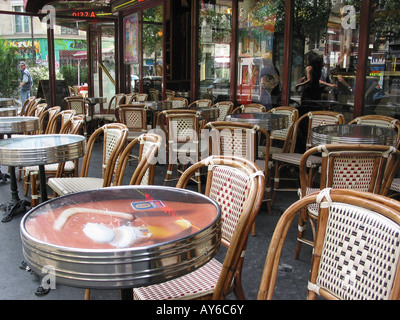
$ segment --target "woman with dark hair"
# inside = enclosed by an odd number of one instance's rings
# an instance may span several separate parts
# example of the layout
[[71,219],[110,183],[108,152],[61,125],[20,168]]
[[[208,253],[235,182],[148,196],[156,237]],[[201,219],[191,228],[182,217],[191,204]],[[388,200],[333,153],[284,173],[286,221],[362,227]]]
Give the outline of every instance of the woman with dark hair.
[[335,87],[336,85],[321,80],[321,72],[323,65],[323,57],[312,51],[307,53],[307,57],[306,76],[301,79],[299,83],[295,85],[294,89],[295,93],[301,85],[303,89],[301,97],[301,102],[305,101],[314,100],[321,100],[321,89],[320,84],[332,87]]

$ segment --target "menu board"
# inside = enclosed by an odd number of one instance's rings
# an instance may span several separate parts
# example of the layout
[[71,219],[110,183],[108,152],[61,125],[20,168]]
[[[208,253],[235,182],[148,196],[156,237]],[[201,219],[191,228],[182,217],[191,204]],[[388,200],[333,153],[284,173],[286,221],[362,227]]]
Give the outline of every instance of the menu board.
[[[56,80],[56,102],[55,106],[62,106],[62,102],[64,98],[69,96],[69,93],[68,86],[65,80]],[[39,80],[39,84],[37,93],[36,97],[45,99],[46,103],[49,105],[51,104],[49,80]]]

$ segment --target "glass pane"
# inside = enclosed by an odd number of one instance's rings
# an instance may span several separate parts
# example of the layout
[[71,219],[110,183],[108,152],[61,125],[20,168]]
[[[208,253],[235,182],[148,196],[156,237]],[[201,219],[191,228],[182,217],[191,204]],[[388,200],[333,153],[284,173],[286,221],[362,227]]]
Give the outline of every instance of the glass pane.
[[232,24],[232,16],[231,1],[214,1],[208,0],[200,2],[199,42],[199,71],[200,79],[199,98],[213,98],[214,101],[230,100],[230,51]]
[[116,93],[115,90],[115,63],[114,40],[114,26],[101,26],[101,44],[102,52],[101,59],[103,68],[102,69],[102,88],[103,92],[102,96],[107,98],[108,103]]
[[399,28],[400,18],[397,13],[400,9],[400,2],[396,0],[389,0],[385,1],[375,1],[373,8],[372,22],[370,26],[370,50],[368,72],[365,93],[364,114],[380,114],[400,118],[400,30]]
[[143,13],[143,66],[142,70],[143,82],[143,92],[148,94],[150,97],[149,89],[152,88],[159,90],[161,93],[162,77],[162,58],[163,52],[162,48],[163,44],[163,27],[162,23],[163,19],[163,12],[162,5],[142,11]]
[[293,42],[292,89],[291,104],[302,106],[299,110],[301,115],[310,110],[332,110],[341,112],[345,115],[347,122],[353,118],[354,93],[356,77],[359,25],[356,13],[361,1],[351,1],[351,6],[349,1],[329,1],[331,0],[308,2],[295,0],[295,13],[303,13],[294,15]]
[[276,67],[275,58],[277,48],[274,47],[276,21],[278,16],[283,16],[283,11],[279,12],[278,1],[266,0],[258,1],[252,0],[250,1],[244,1],[239,3],[239,31],[238,52],[239,56],[238,67],[238,75],[237,98],[238,102],[243,104],[254,103],[260,103],[264,105],[269,109],[274,106],[279,104],[280,96],[280,70]]

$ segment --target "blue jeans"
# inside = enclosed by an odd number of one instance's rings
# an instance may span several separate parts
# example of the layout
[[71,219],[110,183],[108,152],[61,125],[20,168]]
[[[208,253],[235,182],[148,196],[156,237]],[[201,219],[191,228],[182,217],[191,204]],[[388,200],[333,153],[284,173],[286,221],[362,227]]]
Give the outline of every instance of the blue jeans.
[[30,96],[30,90],[26,91],[24,91],[21,89],[20,88],[21,103],[24,104],[24,103]]

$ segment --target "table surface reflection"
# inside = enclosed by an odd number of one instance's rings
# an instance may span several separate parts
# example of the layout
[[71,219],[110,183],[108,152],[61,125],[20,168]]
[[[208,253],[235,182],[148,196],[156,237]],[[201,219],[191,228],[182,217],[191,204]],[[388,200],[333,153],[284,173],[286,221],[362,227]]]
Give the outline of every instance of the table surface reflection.
[[288,127],[289,123],[289,118],[287,115],[272,113],[240,113],[238,114],[231,114],[226,117],[226,121],[239,122],[243,122],[258,125],[263,128],[267,131],[283,129]]
[[123,288],[160,282],[171,277],[182,275],[208,262],[218,250],[220,242],[220,209],[217,203],[204,195],[187,190],[168,187],[150,186],[124,186],[104,188],[72,194],[50,200],[27,213],[21,222],[21,232],[25,259],[34,271],[40,271],[43,266],[54,264],[57,268],[57,280],[61,283],[87,288]]
[[397,142],[397,134],[393,129],[387,128],[367,125],[345,124],[340,125],[324,125],[312,128],[311,131],[310,141],[312,145],[328,144],[337,143],[371,144],[390,145],[395,146]]

